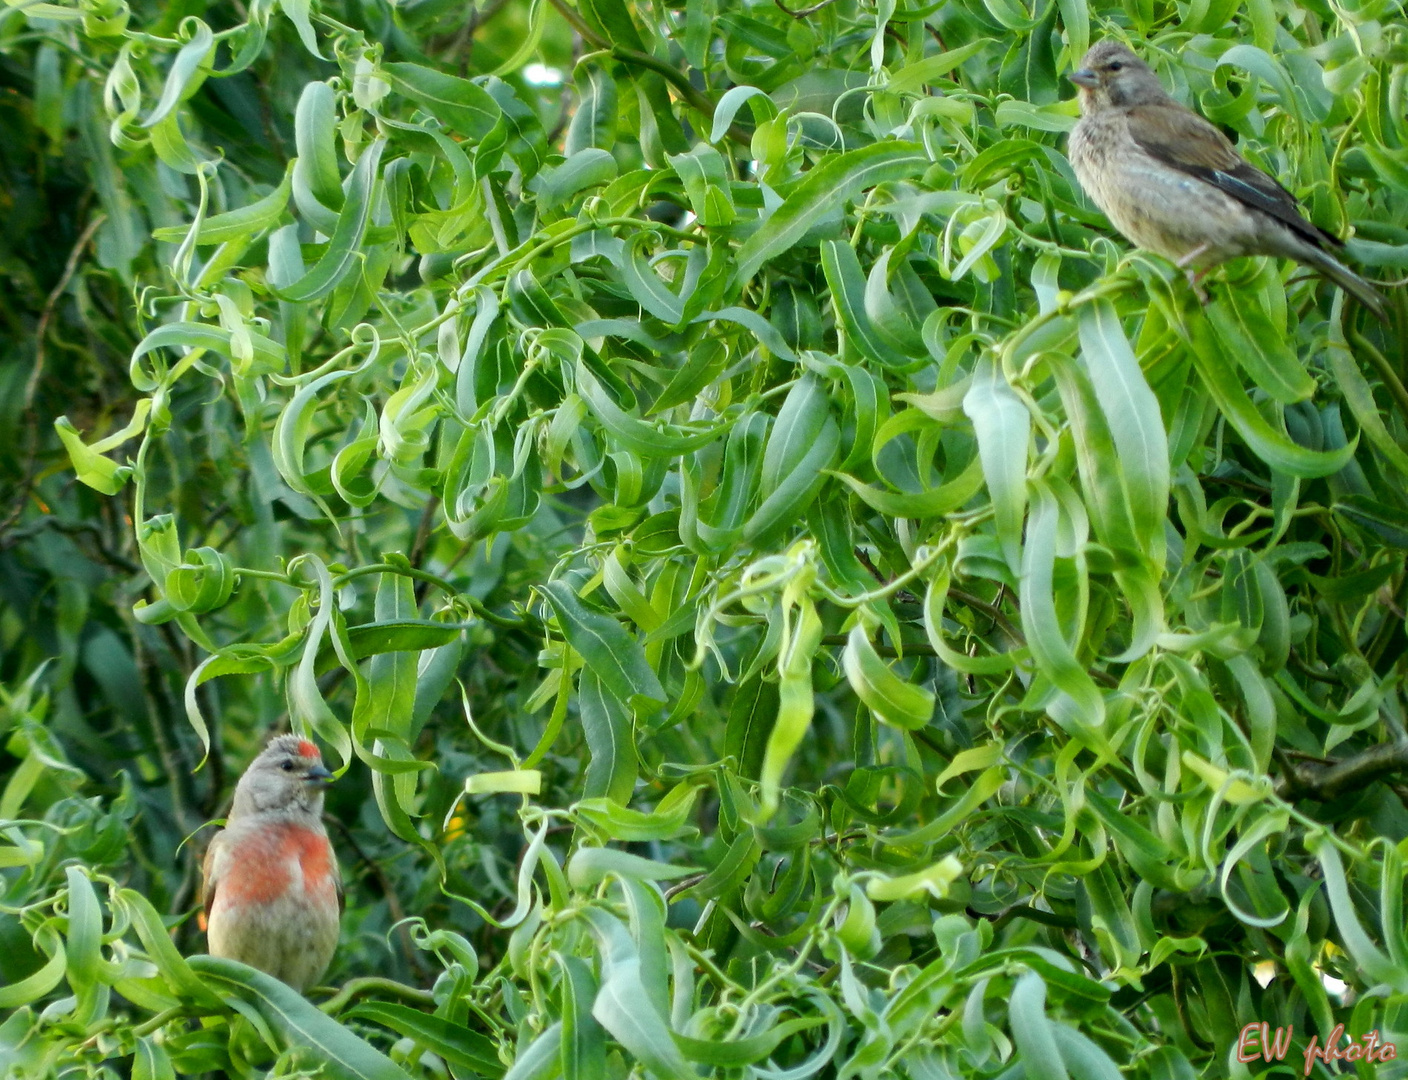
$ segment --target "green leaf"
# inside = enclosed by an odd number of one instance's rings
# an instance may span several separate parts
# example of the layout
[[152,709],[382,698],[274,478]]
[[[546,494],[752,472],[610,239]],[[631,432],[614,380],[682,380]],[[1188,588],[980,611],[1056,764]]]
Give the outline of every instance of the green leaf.
[[[272,192],[247,206],[208,217],[202,220],[194,242],[204,245],[222,244],[251,236],[273,226],[278,222],[287,206],[292,188],[292,175],[297,163],[295,159],[290,162],[280,183]],[[189,229],[181,226],[157,228],[153,233],[154,239],[179,242],[187,236]]]
[[870,146],[830,157],[809,172],[782,204],[744,244],[738,253],[733,285],[740,286],[754,275],[763,264],[797,244],[811,227],[827,215],[838,210],[865,190],[883,182],[906,179],[924,170],[930,162],[917,144],[901,142],[879,142]]
[[1062,1062],[1076,1076],[1093,1080],[1120,1080],[1122,1074],[1118,1066],[1100,1046],[1074,1028],[1059,1023],[1052,1024],[1050,1030],[1059,1051]]
[[582,958],[555,953],[555,957],[563,974],[561,1063],[565,1080],[605,1080],[607,1066],[605,1033],[590,1011],[600,989],[590,965]]
[[990,46],[994,40],[990,38],[979,38],[960,47],[946,50],[912,63],[907,63],[890,76],[887,89],[891,94],[921,93],[932,83],[953,71],[969,59]]
[[1287,343],[1284,332],[1275,327],[1256,301],[1255,294],[1232,290],[1208,304],[1205,310],[1225,356],[1234,357],[1246,370],[1258,387],[1283,404],[1290,404],[1310,398],[1315,390],[1315,383]]
[[54,428],[66,450],[78,479],[88,486],[108,495],[116,494],[132,474],[131,466],[121,466],[104,455],[103,451],[112,449],[128,439],[141,433],[145,426],[151,403],[145,400],[138,403],[131,422],[122,431],[90,445],[83,442],[81,435],[67,418],[62,416],[54,420]]
[[371,213],[373,189],[381,156],[385,146],[384,140],[378,139],[363,151],[353,169],[344,203],[326,250],[317,263],[299,279],[275,291],[279,298],[294,303],[304,303],[321,299],[329,294],[353,268],[360,265],[360,250]]
[[777,109],[765,91],[756,86],[733,86],[721,95],[715,107],[709,141],[716,144],[728,133],[740,108],[746,103],[750,105],[756,122],[777,117]]
[[1036,485],[1023,554],[1021,572],[1021,623],[1028,644],[1040,671],[1053,682],[1058,691],[1057,697],[1046,709],[1071,734],[1084,738],[1103,726],[1105,718],[1104,699],[1063,634],[1055,606],[1054,571],[1059,509],[1056,498],[1045,485]]
[[171,940],[168,929],[151,903],[143,894],[131,889],[122,889],[115,895],[131,914],[134,928],[140,938],[149,958],[155,963],[161,975],[176,994],[205,1008],[219,1007],[219,998],[202,983]]
[[900,368],[910,366],[915,358],[896,348],[895,343],[876,326],[866,309],[866,281],[855,253],[849,244],[828,240],[821,243],[822,267],[831,290],[833,304],[840,324],[845,330],[846,342],[864,357],[887,367]]
[[648,234],[638,234],[626,243],[623,262],[619,265],[622,277],[632,297],[647,312],[671,326],[676,326],[685,319],[683,300],[666,286],[640,256],[639,249],[649,239]]
[[693,1080],[694,1075],[671,1037],[661,1010],[662,1004],[648,994],[641,979],[641,959],[638,949],[620,921],[599,908],[589,907],[582,913],[597,943],[602,959],[602,980],[592,1011],[593,1017],[629,1052],[662,1080]]
[[759,777],[762,785],[762,800],[765,813],[773,812],[778,804],[782,776],[788,764],[807,733],[815,710],[810,671],[788,674],[782,679],[779,691],[777,716],[765,746]]
[[933,714],[935,699],[933,693],[923,687],[912,685],[898,676],[877,655],[863,627],[858,624],[851,629],[842,657],[843,667],[849,682],[859,698],[883,722],[909,730],[917,730],[927,725]]
[[630,801],[639,767],[631,719],[623,699],[606,689],[598,673],[590,667],[580,675],[578,698],[579,715],[590,758],[583,781],[583,792],[589,798],[603,796],[623,805]]
[[310,54],[319,59],[324,59],[318,50],[315,36],[310,20],[311,0],[279,0],[279,5],[286,15],[294,24],[301,42]]
[[233,960],[208,956],[195,956],[188,963],[211,989],[223,996],[228,995],[250,1004],[257,1012],[283,1039],[286,1045],[301,1047],[325,1064],[333,1075],[351,1080],[407,1080],[407,1074],[387,1057],[339,1023],[318,1010],[297,992],[275,978]]
[[1068,1076],[1054,1030],[1056,1026],[1048,1018],[1045,1011],[1046,985],[1041,976],[1031,970],[1018,977],[1011,992],[1008,1015],[1014,1041],[1021,1056],[1021,1061],[1029,1080],[1067,1080]]
[[1330,907],[1345,948],[1356,963],[1373,982],[1388,985],[1398,993],[1408,992],[1408,970],[1392,962],[1364,930],[1349,891],[1340,854],[1333,842],[1323,835],[1307,836],[1307,846],[1317,857],[1323,872]]
[[582,398],[600,423],[627,448],[645,457],[673,456],[697,449],[715,440],[720,430],[716,427],[688,433],[675,426],[660,421],[650,422],[639,419],[621,408],[610,396],[584,361],[577,365],[577,386]]
[[665,693],[655,672],[650,666],[640,645],[614,618],[586,608],[566,580],[544,582],[539,588],[552,607],[562,632],[575,652],[583,658],[594,678],[600,679],[601,687],[621,702],[629,704],[638,711],[666,701]]
[[182,20],[179,34],[185,41],[173,61],[165,82],[161,98],[152,111],[142,122],[143,128],[153,128],[172,115],[177,105],[191,95],[203,80],[214,52],[214,35],[204,21],[193,16]]
[[441,1057],[448,1063],[472,1070],[480,1075],[493,1078],[504,1076],[506,1069],[499,1059],[495,1043],[485,1036],[462,1025],[453,1023],[437,1015],[426,1014],[404,1005],[387,1002],[364,1002],[348,1011],[345,1017],[371,1021],[413,1040],[422,1047]]
[[1128,504],[1139,546],[1156,562],[1161,561],[1169,491],[1169,455],[1168,442],[1157,399],[1150,390],[1112,305],[1102,299],[1082,308],[1078,322],[1082,355],[1091,377],[1091,382],[1110,430],[1128,494]]
[[927,492],[908,494],[896,494],[864,484],[848,474],[835,474],[864,502],[879,512],[896,517],[921,519],[945,516],[967,504],[983,487],[984,475],[980,457],[975,457],[963,471],[949,482]]
[[568,159],[589,146],[610,151],[615,143],[618,119],[616,82],[605,66],[594,62],[587,62],[579,67],[576,79],[578,105],[569,124],[563,151]]
[[730,225],[735,219],[736,213],[728,183],[724,160],[717,150],[706,144],[698,144],[690,153],[671,156],[668,161],[682,181],[696,217],[706,227],[721,227]]
[[630,809],[608,799],[584,799],[574,806],[575,813],[614,840],[635,842],[673,839],[693,830],[687,825],[698,791],[693,785],[682,784],[665,797],[651,813]]
[[595,847],[581,847],[568,863],[566,873],[570,882],[579,889],[590,890],[611,874],[639,881],[669,880],[688,876],[697,872],[697,868],[666,864],[614,849]]
[[502,110],[488,92],[470,81],[409,62],[392,62],[383,65],[382,70],[389,76],[394,89],[415,101],[455,133],[475,141],[484,139],[499,120]]
[[331,216],[344,205],[336,145],[337,132],[336,95],[327,83],[314,81],[305,85],[299,98],[294,119],[295,141],[297,156],[294,162],[291,184],[295,200],[301,213],[320,229],[336,219]]
[[983,359],[977,366],[971,386],[963,401],[963,410],[972,422],[977,439],[982,469],[993,504],[998,539],[1009,567],[1016,570],[1021,563],[1022,524],[1027,498],[1027,462],[1031,425],[1030,415],[1022,401],[1010,387],[992,359]]
[[1236,375],[1235,357],[1229,357],[1214,340],[1206,320],[1199,320],[1193,327],[1193,356],[1198,372],[1222,414],[1255,455],[1272,468],[1292,476],[1310,479],[1331,475],[1343,468],[1353,457],[1358,440],[1339,449],[1325,452],[1305,449],[1271,426],[1250,400]]
[[605,150],[589,147],[581,149],[555,168],[538,173],[538,206],[544,210],[563,207],[584,190],[609,183],[617,177],[618,169],[615,159]]

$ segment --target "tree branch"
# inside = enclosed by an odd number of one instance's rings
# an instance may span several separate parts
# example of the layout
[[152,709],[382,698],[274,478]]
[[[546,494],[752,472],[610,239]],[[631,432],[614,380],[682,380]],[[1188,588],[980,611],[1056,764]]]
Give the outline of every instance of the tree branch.
[[14,504],[0,526],[1,535],[21,517],[30,494],[33,489],[38,448],[38,419],[35,409],[36,396],[46,368],[46,337],[57,307],[75,273],[84,250],[107,219],[106,213],[98,213],[88,224],[72,247],[60,279],[48,295],[35,331],[35,359],[25,385],[23,414],[25,418],[25,434],[22,464]]
[[1283,757],[1284,772],[1276,783],[1276,794],[1285,799],[1311,799],[1321,802],[1331,801],[1352,788],[1361,788],[1395,773],[1408,769],[1408,740],[1375,745],[1348,758],[1325,765],[1312,763],[1292,764]]

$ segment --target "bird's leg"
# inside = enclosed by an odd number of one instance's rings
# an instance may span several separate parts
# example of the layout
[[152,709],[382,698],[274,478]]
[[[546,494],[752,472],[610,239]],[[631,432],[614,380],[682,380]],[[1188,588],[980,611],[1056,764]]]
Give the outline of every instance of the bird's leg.
[[1200,285],[1201,279],[1207,271],[1208,267],[1195,271],[1191,265],[1201,256],[1210,250],[1210,242],[1204,242],[1186,253],[1177,260],[1175,265],[1184,270],[1190,287],[1194,292],[1201,304],[1206,305],[1209,301],[1208,293]]
[[1188,269],[1195,260],[1202,255],[1208,252],[1211,243],[1205,242],[1187,252],[1176,261],[1175,265],[1181,269]]
[[1209,302],[1209,296],[1207,292],[1200,284],[1201,279],[1206,272],[1206,269],[1196,272],[1188,268],[1185,272],[1188,283],[1201,305],[1206,306]]

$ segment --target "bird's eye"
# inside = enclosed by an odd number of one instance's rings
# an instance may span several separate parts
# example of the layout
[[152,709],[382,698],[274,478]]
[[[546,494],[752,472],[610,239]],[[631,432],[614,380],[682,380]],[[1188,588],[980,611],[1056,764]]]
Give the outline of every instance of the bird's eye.
[[286,772],[293,771],[295,767],[293,761],[286,760],[280,766],[282,770]]
[[1120,61],[1113,61],[1107,65],[1108,71],[1115,72],[1122,70],[1125,65]]

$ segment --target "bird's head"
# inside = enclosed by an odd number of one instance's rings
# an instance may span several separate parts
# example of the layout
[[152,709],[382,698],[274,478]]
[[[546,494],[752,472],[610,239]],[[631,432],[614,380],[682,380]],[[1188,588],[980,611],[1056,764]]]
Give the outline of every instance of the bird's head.
[[1158,103],[1167,100],[1168,95],[1152,70],[1127,47],[1119,42],[1108,40],[1093,45],[1084,57],[1080,68],[1070,74],[1069,78],[1079,87],[1083,112],[1108,106],[1125,106]]
[[334,776],[322,763],[320,751],[312,742],[294,735],[282,735],[274,738],[251,764],[238,782],[231,814],[231,818],[250,813],[287,811],[308,813],[316,817],[321,814],[324,787]]

